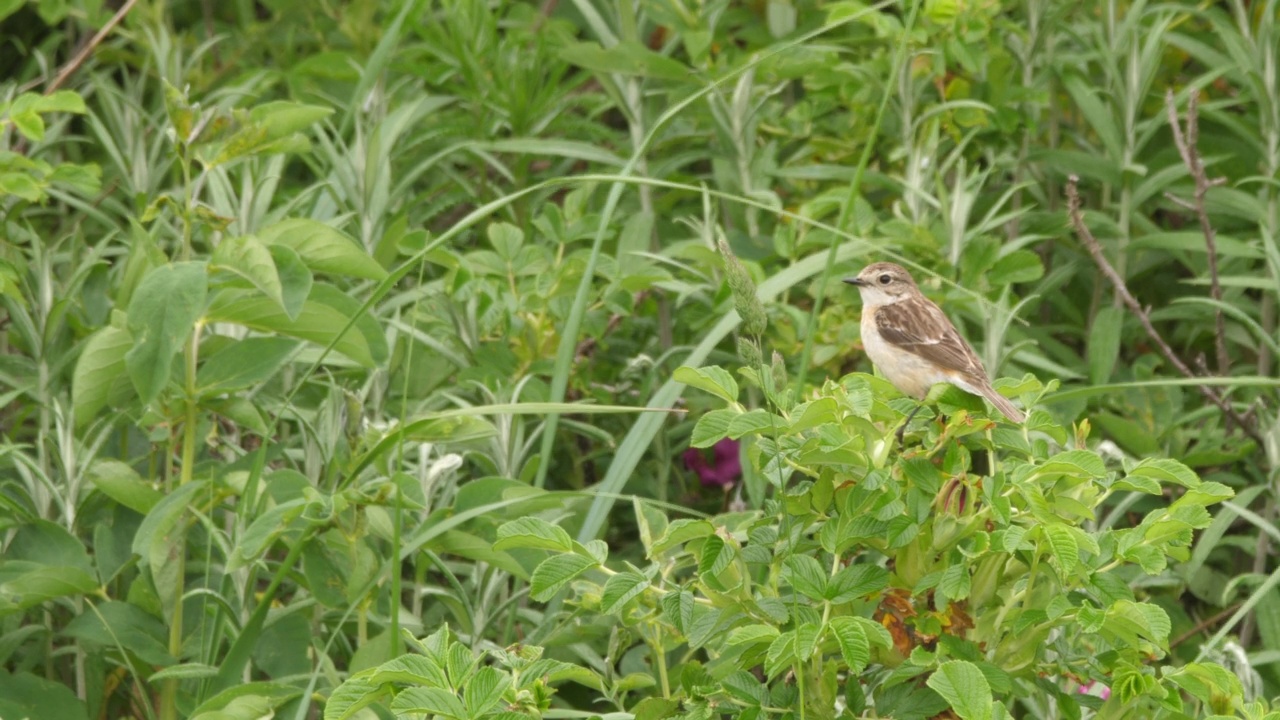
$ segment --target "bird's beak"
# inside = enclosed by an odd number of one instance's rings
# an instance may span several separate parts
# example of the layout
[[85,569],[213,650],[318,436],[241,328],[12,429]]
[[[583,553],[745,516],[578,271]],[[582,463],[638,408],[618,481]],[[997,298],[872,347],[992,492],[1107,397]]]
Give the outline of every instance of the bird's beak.
[[856,286],[861,287],[866,285],[868,283],[866,281],[858,277],[850,277],[848,278],[844,278],[843,282]]

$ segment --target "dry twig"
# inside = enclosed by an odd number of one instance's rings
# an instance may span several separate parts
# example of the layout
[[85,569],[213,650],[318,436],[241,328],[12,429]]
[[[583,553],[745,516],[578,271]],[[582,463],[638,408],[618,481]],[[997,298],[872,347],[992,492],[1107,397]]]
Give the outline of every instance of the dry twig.
[[[1209,179],[1197,148],[1198,134],[1198,91],[1193,90],[1189,93],[1185,133],[1180,126],[1173,90],[1168,90],[1166,96],[1166,106],[1175,144],[1195,184],[1194,201],[1188,202],[1169,193],[1165,193],[1166,197],[1176,204],[1196,214],[1205,240],[1211,285],[1211,296],[1216,302],[1222,303],[1222,291],[1219,276],[1216,237],[1205,207],[1205,199],[1209,189],[1225,183],[1226,179],[1222,177]],[[1226,348],[1224,314],[1220,306],[1215,311],[1215,342],[1218,375],[1228,376],[1230,360]]]
[[[1106,258],[1099,243],[1083,220],[1078,189],[1078,176],[1070,175],[1066,190],[1069,217],[1077,235],[1100,270],[1112,285],[1124,304],[1139,320],[1148,335],[1168,361],[1184,376],[1192,379],[1201,377],[1192,371],[1177,355],[1154,327],[1146,310],[1141,306],[1128,289],[1123,279]],[[1259,444],[1263,445],[1263,437],[1250,425],[1246,424],[1244,420],[1226,400],[1208,385],[1196,385],[1202,395],[1220,409],[1229,420],[1237,425]]]
[[59,88],[84,62],[93,51],[111,32],[136,4],[137,0],[125,0],[121,7],[103,26],[80,50],[73,59],[67,62],[44,91],[46,95],[51,94]]

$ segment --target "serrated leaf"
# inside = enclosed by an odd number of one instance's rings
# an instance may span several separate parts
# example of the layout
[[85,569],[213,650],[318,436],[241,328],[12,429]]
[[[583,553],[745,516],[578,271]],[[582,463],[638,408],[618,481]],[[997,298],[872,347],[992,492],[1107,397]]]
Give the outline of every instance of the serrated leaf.
[[954,660],[941,664],[925,683],[944,698],[959,717],[963,720],[990,720],[994,701],[989,683],[979,668],[972,663],[962,660]]
[[469,716],[465,707],[454,693],[438,688],[413,687],[400,692],[391,703],[392,711],[398,713],[414,713],[441,716],[458,720],[466,720]]
[[790,584],[798,592],[811,599],[820,601],[824,599],[827,586],[827,574],[815,558],[807,555],[791,555],[784,560],[783,579]]
[[835,637],[843,658],[851,675],[855,675],[862,672],[870,661],[870,641],[864,628],[855,618],[847,617],[836,617],[829,622],[829,628]]
[[1138,477],[1149,478],[1158,482],[1175,484],[1187,488],[1195,488],[1201,485],[1201,480],[1195,472],[1179,461],[1165,458],[1146,458],[1130,470],[1126,477]]
[[727,641],[729,645],[752,644],[764,642],[772,642],[779,634],[779,629],[771,625],[759,624],[754,624],[734,629],[729,635]]
[[658,554],[670,548],[695,539],[709,536],[715,533],[715,527],[708,521],[683,518],[671,522],[665,532],[654,544],[652,554]]
[[690,438],[690,446],[696,448],[703,448],[710,447],[721,441],[727,436],[731,422],[740,415],[736,410],[728,409],[718,409],[706,413],[697,421]]
[[575,554],[567,553],[553,556],[539,564],[532,575],[530,584],[531,590],[530,597],[539,602],[547,602],[571,581],[597,564],[594,560]]
[[619,612],[631,600],[641,595],[649,586],[648,580],[638,573],[631,571],[619,573],[609,578],[603,589],[601,597],[601,613],[612,614]]
[[502,700],[502,696],[510,684],[510,678],[493,667],[482,667],[471,676],[464,690],[464,703],[470,718],[480,718]]
[[1043,532],[1047,544],[1053,557],[1057,562],[1064,577],[1070,574],[1079,564],[1079,548],[1075,538],[1068,528],[1054,524],[1042,525]]
[[573,540],[563,528],[536,517],[523,517],[503,524],[498,528],[494,545],[494,550],[505,550],[511,548],[532,548],[550,550],[560,552],[573,552]]
[[673,374],[673,380],[703,390],[729,402],[736,402],[739,394],[739,387],[730,373],[719,366],[711,366],[696,368],[681,365]]
[[1073,450],[1059,453],[1051,457],[1036,469],[1036,474],[1040,476],[1065,475],[1081,478],[1100,478],[1106,474],[1106,468],[1101,458],[1095,453],[1084,450]]
[[889,585],[889,572],[878,565],[864,564],[851,565],[840,570],[830,581],[824,594],[825,598],[834,604],[842,604],[863,596],[878,592]]

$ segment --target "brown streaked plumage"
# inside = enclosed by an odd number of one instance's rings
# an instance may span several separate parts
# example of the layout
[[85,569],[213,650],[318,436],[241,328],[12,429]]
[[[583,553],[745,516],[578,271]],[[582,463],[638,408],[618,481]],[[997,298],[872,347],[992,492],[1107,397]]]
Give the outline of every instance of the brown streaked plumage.
[[940,308],[921,293],[907,270],[893,263],[875,263],[864,268],[857,277],[844,280],[859,288],[864,307],[861,324],[864,347],[872,361],[892,384],[905,394],[923,399],[933,384],[947,382],[973,394],[984,397],[1012,422],[1020,423],[1025,420],[1025,414],[994,389],[977,355]]

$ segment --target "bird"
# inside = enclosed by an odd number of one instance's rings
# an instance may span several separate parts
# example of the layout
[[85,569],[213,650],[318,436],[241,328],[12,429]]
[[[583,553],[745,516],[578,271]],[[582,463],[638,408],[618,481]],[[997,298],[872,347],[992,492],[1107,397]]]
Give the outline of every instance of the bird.
[[[1012,422],[1021,424],[1027,416],[994,388],[975,351],[962,337],[939,306],[924,296],[908,271],[895,263],[879,262],[867,266],[855,277],[845,278],[844,282],[857,286],[862,300],[861,335],[866,354],[891,384],[905,394],[922,401],[936,383],[948,383],[972,394],[984,397]],[[899,429],[899,442],[905,426]]]

